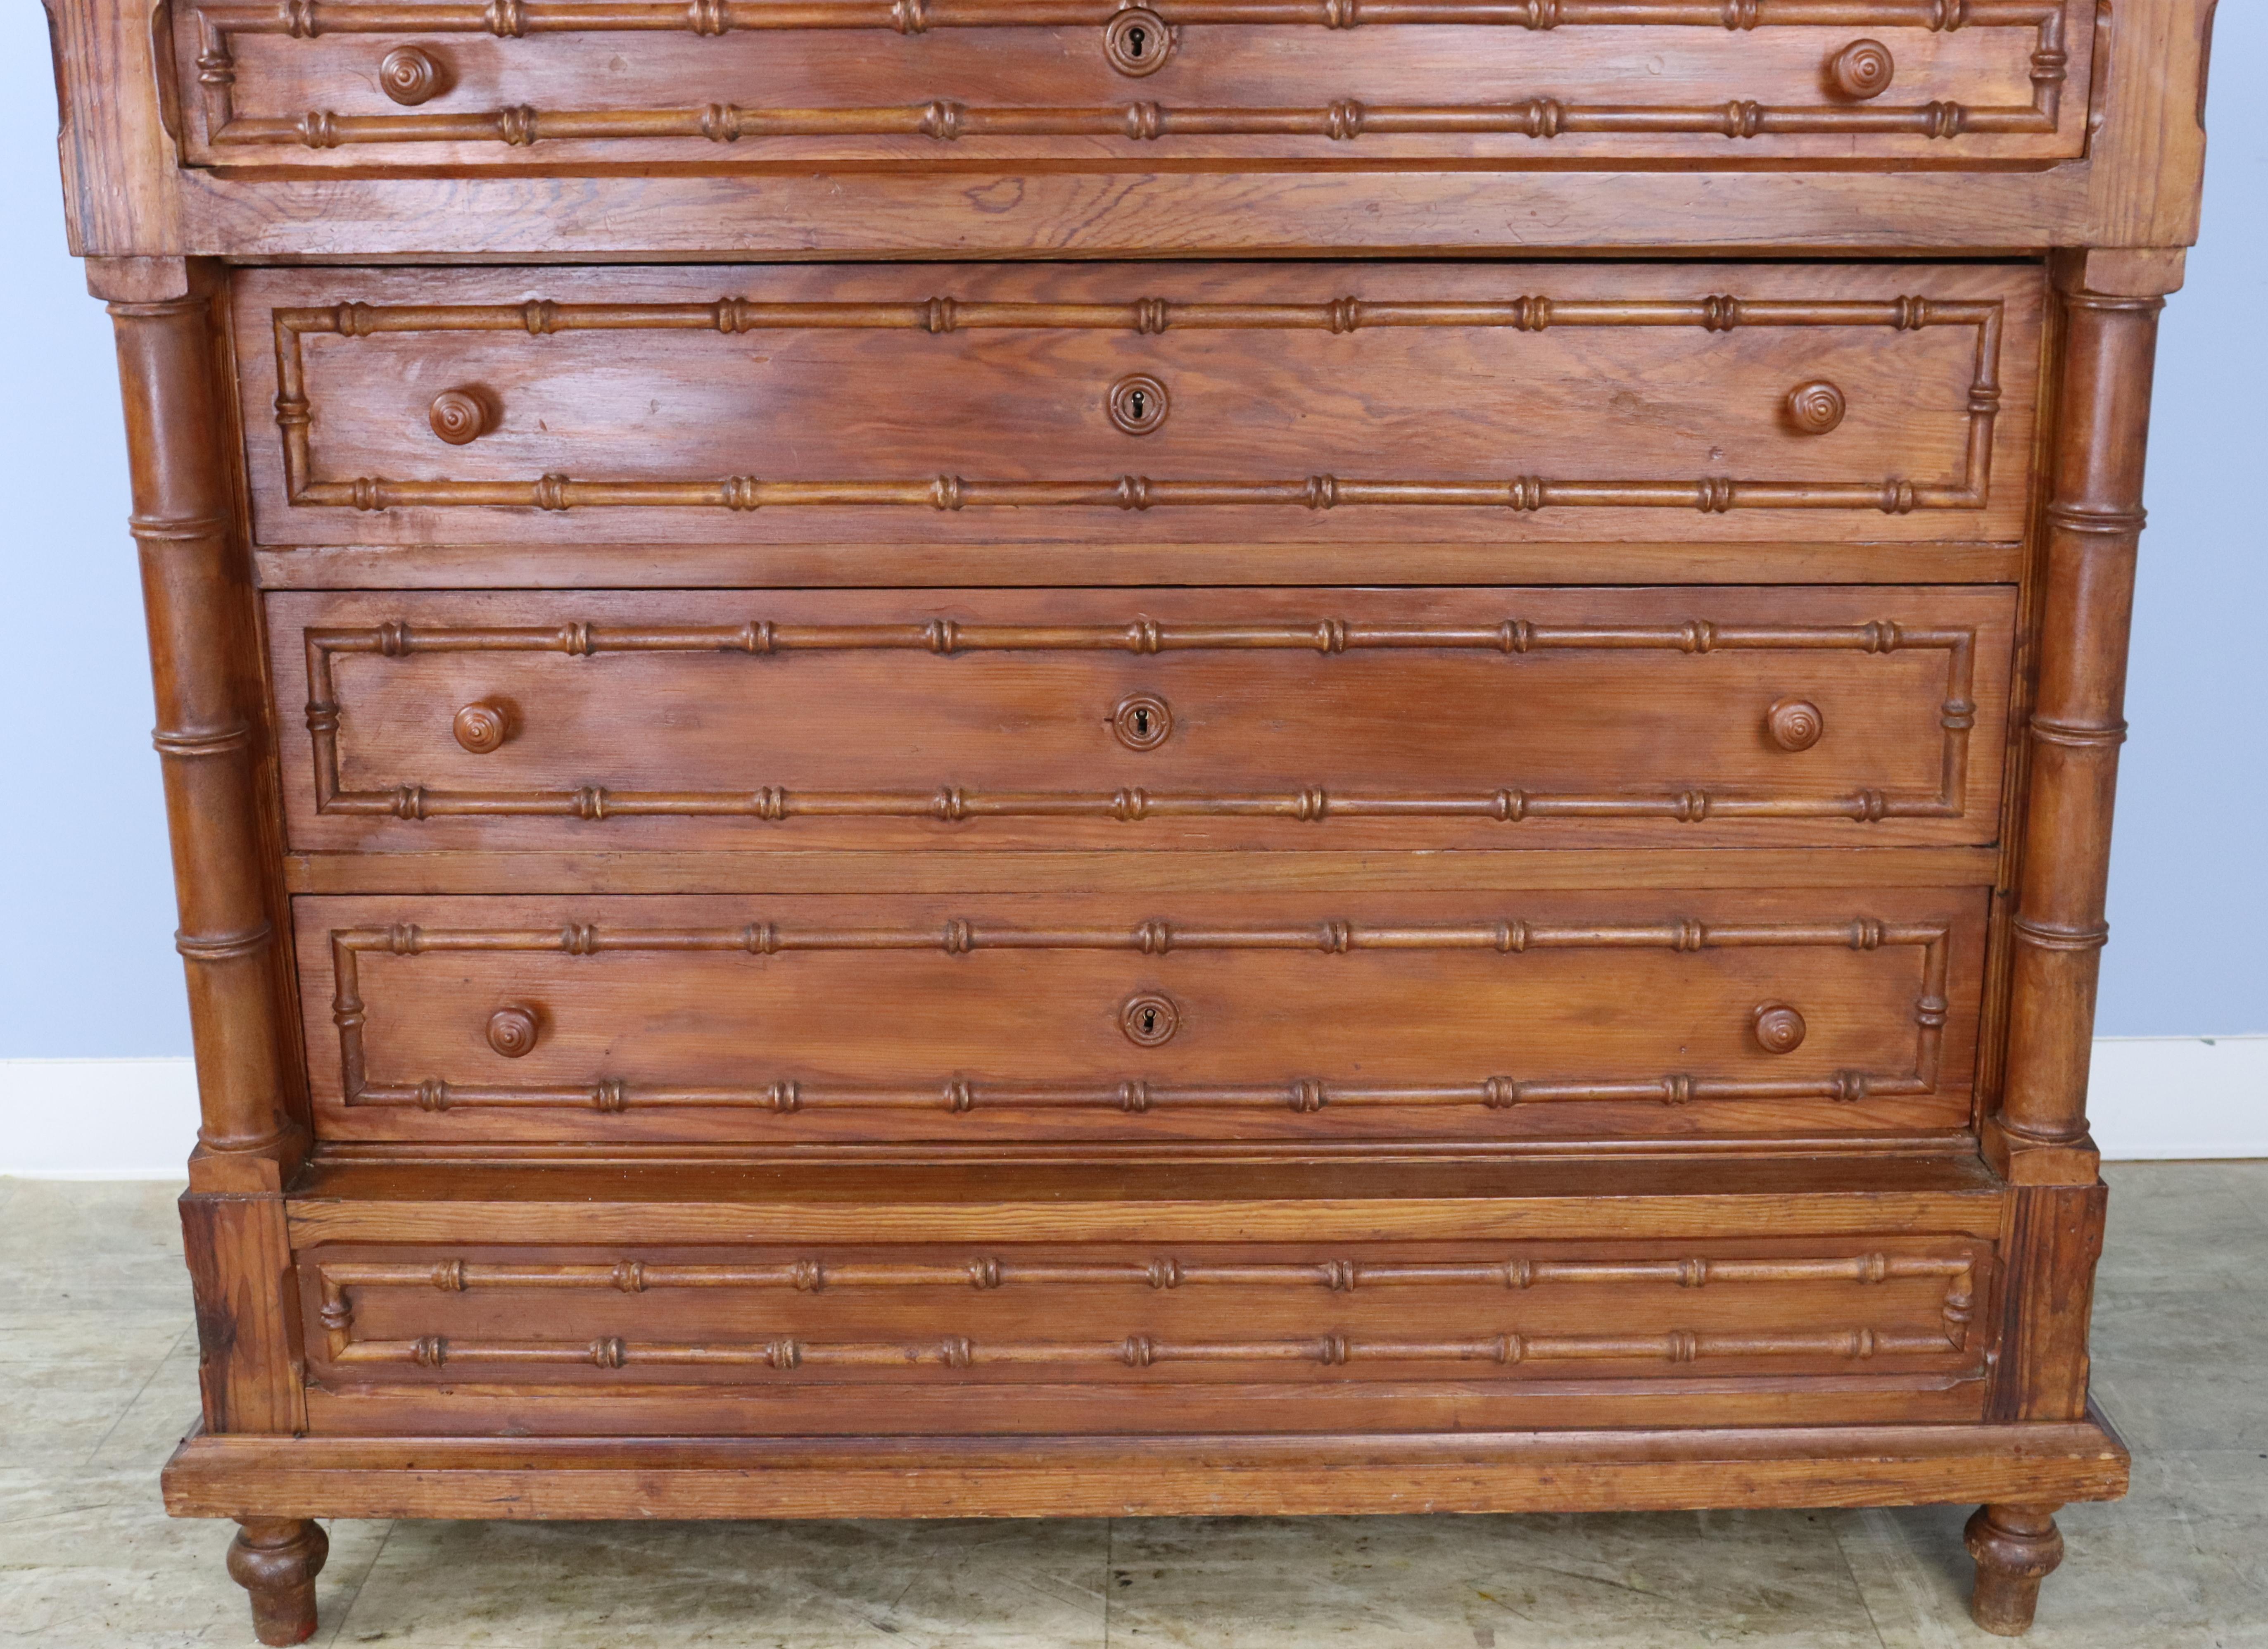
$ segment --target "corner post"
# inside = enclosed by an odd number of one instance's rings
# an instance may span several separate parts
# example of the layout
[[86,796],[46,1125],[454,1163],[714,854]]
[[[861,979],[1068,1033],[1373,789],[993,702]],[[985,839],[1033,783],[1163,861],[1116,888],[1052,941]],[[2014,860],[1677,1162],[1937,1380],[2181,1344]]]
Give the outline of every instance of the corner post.
[[2181,271],[2178,254],[2094,253],[2061,255],[2054,266],[2066,331],[2046,534],[2038,688],[2029,725],[2031,772],[2014,920],[2007,1061],[2000,1111],[1986,1123],[1986,1152],[2003,1176],[2021,1185],[2091,1185],[2100,1165],[2087,1130],[2085,1107],[2101,950],[2109,935],[2104,913],[2117,750],[2125,735],[2123,706],[2138,541],[2144,524],[2142,483],[2157,318]]
[[[89,291],[109,304],[120,367],[133,497],[129,526],[139,549],[158,717],[153,740],[161,759],[200,1097],[201,1129],[180,1211],[199,1330],[203,1429],[209,1433],[294,1433],[305,1428],[304,1366],[283,1188],[306,1145],[280,888],[276,880],[269,731],[258,649],[259,614],[239,527],[229,376],[213,313],[222,289],[215,269],[180,259],[89,259]],[[229,1572],[250,1590],[256,1631],[265,1645],[302,1642],[314,1629],[313,1579],[324,1551],[320,1529],[246,1505]]]

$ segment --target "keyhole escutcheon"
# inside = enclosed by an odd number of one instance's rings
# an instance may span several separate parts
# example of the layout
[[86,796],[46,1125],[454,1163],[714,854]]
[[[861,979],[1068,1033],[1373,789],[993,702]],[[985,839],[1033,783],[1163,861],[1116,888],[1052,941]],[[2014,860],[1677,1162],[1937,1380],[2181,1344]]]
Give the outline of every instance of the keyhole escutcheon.
[[1175,45],[1173,33],[1160,15],[1145,7],[1129,6],[1116,12],[1103,29],[1106,58],[1119,73],[1136,77],[1150,75],[1163,66]]
[[1110,387],[1107,399],[1108,412],[1112,423],[1122,431],[1135,436],[1146,435],[1162,425],[1171,408],[1167,391],[1161,382],[1149,374],[1132,374],[1116,380]]
[[1152,750],[1165,741],[1173,731],[1173,718],[1168,703],[1154,693],[1144,692],[1128,696],[1115,707],[1111,720],[1114,734],[1128,749]]
[[1129,998],[1120,1011],[1120,1025],[1126,1037],[1142,1047],[1159,1047],[1171,1039],[1178,1029],[1181,1016],[1176,1004],[1164,994],[1145,992]]

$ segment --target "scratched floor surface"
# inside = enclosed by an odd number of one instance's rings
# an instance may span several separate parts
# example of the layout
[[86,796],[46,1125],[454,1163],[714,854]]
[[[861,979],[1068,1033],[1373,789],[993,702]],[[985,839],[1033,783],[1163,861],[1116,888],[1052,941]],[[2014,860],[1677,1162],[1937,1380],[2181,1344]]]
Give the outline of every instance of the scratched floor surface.
[[[416,1649],[658,1649],[684,1645],[1026,1649],[1183,1645],[1212,1649],[1509,1649],[1741,1644],[1782,1649],[1935,1649],[1995,1642],[1967,1623],[1960,1506],[1866,1512],[1053,1522],[630,1524],[334,1524],[316,1644]],[[195,1348],[169,1186],[0,1181],[0,1643],[134,1649],[252,1643],[243,1597],[221,1568],[225,1525],[167,1520],[158,1510],[155,1471],[195,1410]],[[2096,1324],[2095,1391],[2136,1451],[2135,1492],[2123,1503],[2066,1511],[2067,1562],[2044,1589],[2034,1649],[2268,1649],[2268,1164],[2117,1166]]]

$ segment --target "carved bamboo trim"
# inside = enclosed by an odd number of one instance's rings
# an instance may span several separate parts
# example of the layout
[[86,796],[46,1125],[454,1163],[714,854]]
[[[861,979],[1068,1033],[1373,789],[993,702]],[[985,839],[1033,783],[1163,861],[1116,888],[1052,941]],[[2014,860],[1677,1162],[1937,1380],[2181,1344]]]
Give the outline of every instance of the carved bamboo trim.
[[[873,506],[916,508],[1084,507],[1130,510],[1192,506],[1360,507],[1614,508],[1873,510],[1896,515],[1920,510],[1977,510],[1988,504],[2004,307],[1999,301],[1946,302],[1916,296],[1881,300],[1759,300],[1727,295],[1685,300],[1568,299],[1528,296],[1497,302],[1335,300],[1318,304],[1206,304],[1143,298],[1123,304],[973,303],[947,297],[905,303],[763,303],[728,297],[711,303],[374,306],[356,302],[273,312],[285,496],[291,505],[376,511],[408,507],[755,509]],[[511,481],[325,479],[313,475],[303,337],[312,334],[360,338],[384,333],[522,332],[537,336],[573,330],[742,331],[811,327],[917,330],[932,335],[980,328],[1108,329],[1154,335],[1170,329],[1317,329],[1337,335],[1378,327],[1487,327],[1536,333],[1552,327],[1877,328],[1905,331],[1936,326],[1970,326],[1977,334],[1963,474],[1955,482],[1919,482],[1906,478],[1789,482],[1715,476],[1663,479],[1557,479],[1531,475],[1441,482],[1312,475],[1270,479],[1117,477],[1010,481],[944,475],[908,479],[769,480],[749,475],[683,481],[576,479],[561,473]]]
[[1513,134],[1541,139],[1582,133],[1720,135],[1733,139],[1808,134],[1902,135],[1948,139],[1967,134],[2051,134],[2058,129],[2068,61],[2061,7],[2032,0],[1910,0],[1852,4],[1823,0],[1187,0],[1157,6],[1169,25],[1352,27],[1433,24],[1549,29],[1564,26],[1814,27],[2026,28],[2035,32],[2030,105],[1978,106],[1941,100],[1912,107],[1770,106],[1744,99],[1700,105],[1580,104],[1541,96],[1506,103],[1369,107],[1348,99],[1308,107],[981,107],[946,99],[904,107],[761,109],[719,103],[676,108],[543,110],[522,105],[477,112],[354,116],[319,108],[291,117],[237,115],[232,34],[488,33],[504,40],[540,33],[688,33],[709,38],[744,30],[884,29],[913,35],[938,28],[1103,26],[1117,8],[1116,0],[832,0],[734,6],[730,0],[508,0],[435,7],[285,0],[279,5],[201,7],[198,68],[210,138],[215,144],[334,146],[350,144],[490,140],[519,147],[547,140],[704,139],[715,143],[788,136],[1118,136],[1141,141],[1171,136],[1292,135],[1350,140],[1366,134]]
[[[605,626],[576,620],[552,626],[414,628],[401,620],[355,628],[313,628],[305,632],[317,813],[416,820],[462,816],[568,817],[591,821],[652,816],[734,817],[776,822],[799,817],[926,818],[951,821],[1012,817],[1094,817],[1127,821],[1188,817],[1275,817],[1317,822],[1337,817],[1476,817],[1510,822],[1553,818],[1653,818],[1675,820],[1961,818],[1965,813],[1970,734],[1975,724],[1973,629],[1916,629],[1886,619],[1836,626],[1738,625],[1698,619],[1658,625],[1546,625],[1511,617],[1495,625],[1368,624],[1331,617],[1278,622],[1163,622],[1138,615],[1120,625],[974,625],[940,616],[897,623],[800,624],[754,620],[736,624]],[[333,666],[341,654],[394,658],[439,653],[739,653],[754,656],[823,651],[911,652],[942,656],[970,652],[1347,652],[1418,649],[1491,652],[1512,655],[1555,651],[1778,652],[1946,652],[1948,677],[1939,719],[1943,737],[1938,791],[1925,797],[1865,788],[1841,797],[1778,797],[1684,788],[1659,794],[1545,792],[1502,785],[1461,794],[1365,794],[1305,785],[1283,792],[1178,794],[1130,787],[1107,791],[987,792],[949,784],[902,791],[816,790],[770,785],[729,791],[635,791],[600,785],[537,791],[462,791],[409,783],[381,790],[343,789],[339,738],[344,711]]]
[[1210,1286],[1314,1288],[1340,1292],[1385,1287],[1498,1287],[1516,1292],[1549,1285],[1712,1286],[1842,1281],[1862,1286],[1896,1280],[1942,1277],[1946,1285],[1940,1311],[1948,1349],[1965,1350],[1976,1292],[1977,1261],[1973,1255],[1924,1255],[1871,1252],[1850,1256],[1767,1259],[1689,1257],[1606,1261],[1513,1258],[1462,1262],[1365,1262],[1345,1259],[1285,1263],[1186,1261],[1174,1257],[1064,1263],[976,1255],[956,1262],[828,1261],[818,1258],[740,1264],[682,1264],[627,1259],[609,1263],[491,1263],[454,1257],[430,1263],[323,1263],[316,1270],[330,1359],[342,1361],[351,1342],[354,1288],[431,1286],[445,1293],[497,1288],[608,1290],[634,1294],[657,1290],[785,1289],[811,1293],[844,1288],[1145,1287],[1158,1291]]
[[[464,1108],[588,1108],[605,1114],[664,1108],[758,1110],[786,1118],[813,1108],[921,1109],[961,1115],[980,1108],[1108,1111],[1136,1116],[1179,1109],[1286,1108],[1303,1115],[1333,1108],[1510,1107],[1530,1104],[1630,1101],[1670,1105],[1751,1100],[1840,1101],[1926,1096],[1937,1093],[1948,1003],[1949,931],[1944,924],[1887,923],[1862,916],[1845,924],[1719,924],[1680,919],[1652,924],[1573,925],[1516,920],[1373,927],[1337,919],[1307,926],[1200,928],[1155,919],[1130,929],[1025,930],[954,919],[934,928],[794,928],[758,922],[734,928],[630,929],[576,923],[552,929],[431,929],[412,924],[332,931],[333,1019],[339,1034],[342,1101],[346,1106],[444,1110]],[[1922,949],[1914,1068],[1904,1075],[1845,1070],[1812,1078],[1703,1078],[1686,1073],[1626,1079],[1530,1079],[1495,1074],[1462,1085],[1345,1084],[1303,1076],[1272,1084],[1033,1083],[948,1076],[927,1086],[772,1080],[742,1086],[638,1086],[605,1074],[581,1084],[455,1084],[436,1078],[374,1085],[368,1078],[358,959],[365,953],[409,957],[440,953],[693,953],[770,956],[798,952],[936,951],[956,957],[981,950],[1101,950],[1160,956],[1177,950],[1303,951],[1338,956],[1359,951],[1484,951],[1509,955],[1550,949],[1662,949],[1683,954],[1715,948],[1813,946],[1874,950],[1889,945]]]
[[1393,1340],[1328,1333],[1315,1336],[1241,1342],[1172,1341],[1138,1333],[1114,1341],[982,1342],[954,1336],[924,1342],[808,1341],[783,1336],[762,1341],[647,1342],[606,1336],[588,1341],[537,1340],[475,1342],[431,1335],[410,1341],[352,1342],[332,1358],[342,1366],[404,1365],[431,1368],[474,1362],[518,1366],[674,1366],[870,1368],[1016,1366],[1100,1363],[1140,1368],[1167,1362],[1313,1362],[1332,1366],[1370,1361],[1484,1362],[1502,1365],[1565,1361],[1663,1361],[1678,1364],[1719,1358],[1835,1358],[1862,1362],[1877,1357],[1941,1356],[1955,1350],[1941,1335],[1896,1333],[1862,1327],[1804,1334],[1739,1335],[1672,1330],[1660,1335],[1596,1336],[1499,1334],[1470,1340]]

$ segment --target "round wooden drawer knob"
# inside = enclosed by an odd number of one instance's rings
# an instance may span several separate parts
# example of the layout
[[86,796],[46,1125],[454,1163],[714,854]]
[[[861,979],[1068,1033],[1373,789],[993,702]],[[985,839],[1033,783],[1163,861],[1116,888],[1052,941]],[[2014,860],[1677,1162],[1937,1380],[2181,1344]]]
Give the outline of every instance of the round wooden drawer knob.
[[1838,427],[1845,416],[1846,403],[1841,390],[1830,380],[1819,379],[1801,383],[1789,392],[1785,404],[1790,423],[1797,433],[1808,436],[1825,435]]
[[1160,15],[1146,8],[1136,6],[1121,10],[1113,16],[1103,30],[1104,52],[1112,67],[1122,74],[1137,77],[1148,76],[1164,66],[1175,44],[1172,32]]
[[388,52],[380,62],[378,78],[380,87],[391,99],[400,105],[413,107],[425,102],[447,88],[447,77],[442,63],[426,49],[405,45]]
[[434,434],[444,442],[457,445],[467,445],[488,432],[494,423],[485,398],[468,389],[451,389],[438,394],[429,409],[429,422]]
[[1827,80],[1833,95],[1845,101],[1863,101],[1872,99],[1889,89],[1894,77],[1895,62],[1887,46],[1869,38],[1854,41],[1833,55],[1827,63]]
[[1823,717],[1815,703],[1799,699],[1784,699],[1771,705],[1766,716],[1766,730],[1773,743],[1787,752],[1800,752],[1815,747],[1823,734]]
[[1752,1026],[1756,1042],[1767,1054],[1782,1055],[1793,1051],[1803,1043],[1808,1029],[1804,1017],[1793,1006],[1775,1003],[1758,1006],[1753,1014]]
[[1111,421],[1121,431],[1138,436],[1152,432],[1163,423],[1169,410],[1169,396],[1161,381],[1146,374],[1131,374],[1115,382],[1108,392],[1108,410]]
[[490,1017],[486,1029],[486,1042],[497,1055],[508,1058],[519,1058],[533,1051],[539,1039],[541,1027],[539,1014],[531,1007],[514,1004],[499,1007]]
[[1121,1007],[1120,1024],[1125,1036],[1141,1047],[1161,1046],[1174,1036],[1179,1027],[1178,1006],[1167,997],[1156,993],[1143,993],[1130,998]]
[[502,747],[512,734],[513,720],[510,706],[499,700],[482,700],[461,706],[453,719],[453,732],[457,741],[465,750],[476,755],[492,754]]
[[1129,696],[1114,708],[1111,729],[1120,742],[1130,749],[1145,751],[1157,747],[1169,737],[1173,729],[1173,718],[1167,703],[1155,694],[1145,692]]

